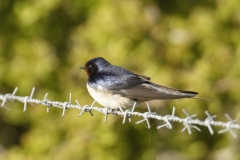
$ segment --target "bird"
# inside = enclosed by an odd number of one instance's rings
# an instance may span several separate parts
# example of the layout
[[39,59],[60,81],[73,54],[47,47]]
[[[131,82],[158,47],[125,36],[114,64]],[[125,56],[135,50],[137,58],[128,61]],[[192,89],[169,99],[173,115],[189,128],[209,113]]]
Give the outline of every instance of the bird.
[[150,77],[134,73],[128,70],[121,67],[110,64],[108,61],[101,57],[96,57],[86,62],[85,65],[80,67],[86,71],[88,77],[87,82],[87,89],[92,98],[101,105],[107,108],[114,109],[119,109],[132,107],[135,108],[135,106],[141,103],[146,102],[153,100],[165,100],[185,98],[190,98],[195,97],[198,93],[193,91],[189,91],[177,89],[161,85],[150,81]]

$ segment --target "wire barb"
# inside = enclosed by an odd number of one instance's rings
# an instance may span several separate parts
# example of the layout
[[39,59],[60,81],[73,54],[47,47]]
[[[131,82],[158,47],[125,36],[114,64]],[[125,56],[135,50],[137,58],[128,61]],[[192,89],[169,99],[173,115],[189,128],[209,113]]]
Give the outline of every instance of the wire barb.
[[4,107],[5,104],[7,99],[10,95],[11,94],[6,94],[3,99],[2,104],[1,102],[1,107]]
[[125,110],[122,124],[124,124],[126,120],[126,116],[127,117],[129,112],[132,112],[129,110]]
[[75,102],[76,102],[78,107],[80,107],[77,109],[82,109],[82,108],[79,102],[77,101],[79,100],[75,100]]
[[18,88],[19,87],[16,87],[13,92],[12,95],[13,96],[15,96],[16,92],[17,94]]
[[64,102],[63,107],[62,117],[64,117],[67,107],[69,104],[69,102]]
[[234,138],[238,138],[237,137],[236,133],[232,130],[234,124],[235,125],[238,121],[238,119],[233,120],[228,114],[225,114],[225,116],[229,121],[227,123],[226,128],[219,131],[217,132],[220,134],[224,133],[229,131],[232,135]]
[[[12,94],[8,94],[4,95],[4,97],[0,107],[4,107],[4,106],[6,102],[8,97],[16,96],[15,95],[18,90],[18,87],[16,87],[13,92]],[[11,98],[10,97],[10,99],[11,99]]]
[[80,117],[83,113],[84,111],[87,112],[87,107],[89,106],[86,105],[82,107],[82,111],[80,112],[78,116]]
[[173,117],[170,115],[168,115],[164,117],[164,120],[165,124],[158,126],[157,129],[162,129],[160,128],[167,127],[168,129],[172,129],[172,126],[170,122],[169,121],[170,117],[171,118]]
[[94,105],[95,105],[96,101],[95,99],[91,106],[89,110],[90,114],[93,116],[92,110]]
[[201,131],[200,128],[199,128],[196,126],[189,123],[190,120],[191,122],[192,118],[196,117],[196,114],[190,116],[186,110],[184,109],[181,110],[185,113],[186,117],[187,116],[184,121],[183,125],[186,126],[180,131],[183,132],[187,129],[188,133],[191,134],[192,134],[191,128],[193,128],[199,131]]
[[33,96],[35,91],[35,87],[33,87],[29,98],[29,96],[26,96],[24,99],[24,105],[23,112],[26,112],[27,108],[28,99],[29,100],[31,100]]
[[144,122],[145,120],[147,124],[147,128],[150,129],[151,128],[150,123],[148,117],[149,112],[145,112],[144,114],[143,112],[143,118],[145,118],[141,120],[136,122],[135,124],[138,124]]
[[135,100],[132,108],[132,111],[133,113],[137,104],[137,102]]
[[105,107],[103,111],[105,116],[105,123],[107,123],[108,117],[108,112],[109,108]]
[[214,118],[218,117],[215,115],[211,116],[209,112],[207,111],[205,111],[205,113],[207,116],[207,117],[204,122],[208,128],[209,131],[212,136],[214,134],[214,130],[212,129],[211,122],[214,122]]
[[35,87],[33,87],[30,95],[30,99],[32,99],[35,91]]
[[147,108],[148,108],[148,112],[143,113],[143,118],[145,118],[141,120],[136,122],[135,124],[137,124],[141,123],[145,121],[147,122],[147,128],[150,129],[151,128],[150,123],[148,117],[148,115],[153,114],[157,114],[155,112],[151,112],[150,106],[148,102],[146,102]]
[[50,111],[50,105],[47,104],[48,100],[47,99],[48,93],[46,93],[44,97],[43,102],[44,102],[46,107],[47,107],[47,113],[51,112]]

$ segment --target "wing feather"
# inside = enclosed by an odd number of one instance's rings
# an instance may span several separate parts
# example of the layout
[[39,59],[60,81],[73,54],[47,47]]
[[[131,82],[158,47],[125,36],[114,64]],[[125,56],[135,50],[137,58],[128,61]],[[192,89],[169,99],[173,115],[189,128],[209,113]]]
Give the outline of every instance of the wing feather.
[[171,99],[188,98],[196,96],[198,94],[197,92],[180,90],[164,86],[160,85],[147,81],[147,82],[137,85],[132,88],[123,89],[119,90],[113,90],[113,93],[122,95],[122,96],[134,99],[141,101],[158,100]]

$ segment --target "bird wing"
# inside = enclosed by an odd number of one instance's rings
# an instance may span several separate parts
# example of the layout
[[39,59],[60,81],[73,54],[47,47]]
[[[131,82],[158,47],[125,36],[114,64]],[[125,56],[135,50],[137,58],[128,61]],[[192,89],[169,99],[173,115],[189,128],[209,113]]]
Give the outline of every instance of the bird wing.
[[[145,82],[150,80],[150,77],[144,76],[145,75],[136,74],[130,71],[118,66],[111,65],[111,67],[105,69],[107,69],[107,70],[96,76],[99,76],[99,82],[97,83],[101,83],[101,85],[110,90],[114,90],[131,88],[141,84]],[[103,82],[100,82],[101,81]]]
[[109,90],[114,90],[129,89],[141,84],[145,82],[146,81],[148,77],[139,76],[134,74],[124,74],[122,75],[105,75],[101,75],[100,74],[101,78],[98,78],[98,82],[96,82],[102,86],[103,86]]
[[146,81],[138,85],[136,85],[130,88],[128,88],[117,90],[113,90],[111,91],[115,94],[119,94],[125,97],[126,97],[137,100],[142,101],[156,100],[171,99],[188,98],[196,96],[198,94],[197,92],[180,90],[164,86],[153,83],[149,81]]
[[180,90],[160,85],[156,84],[157,83],[150,82],[150,77],[145,76],[143,75],[135,74],[126,70],[123,70],[121,67],[120,69],[124,71],[123,74],[114,75],[110,75],[108,74],[107,76],[102,74],[99,83],[103,86],[109,90],[114,94],[118,94],[122,96],[141,101],[157,100],[166,99],[191,98],[190,97],[195,97],[198,93],[197,92]]

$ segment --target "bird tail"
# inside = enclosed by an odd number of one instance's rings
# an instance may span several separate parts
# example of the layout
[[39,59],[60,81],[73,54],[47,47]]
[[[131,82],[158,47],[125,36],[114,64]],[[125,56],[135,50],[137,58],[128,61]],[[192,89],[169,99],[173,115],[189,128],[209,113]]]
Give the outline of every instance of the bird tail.
[[185,98],[197,99],[202,100],[213,101],[217,101],[212,99],[200,97],[194,97],[199,93],[192,91],[178,90],[179,91],[182,93],[186,94],[188,97]]
[[209,101],[213,101],[218,102],[218,101],[212,99],[200,97],[189,97],[192,99],[205,100]]

